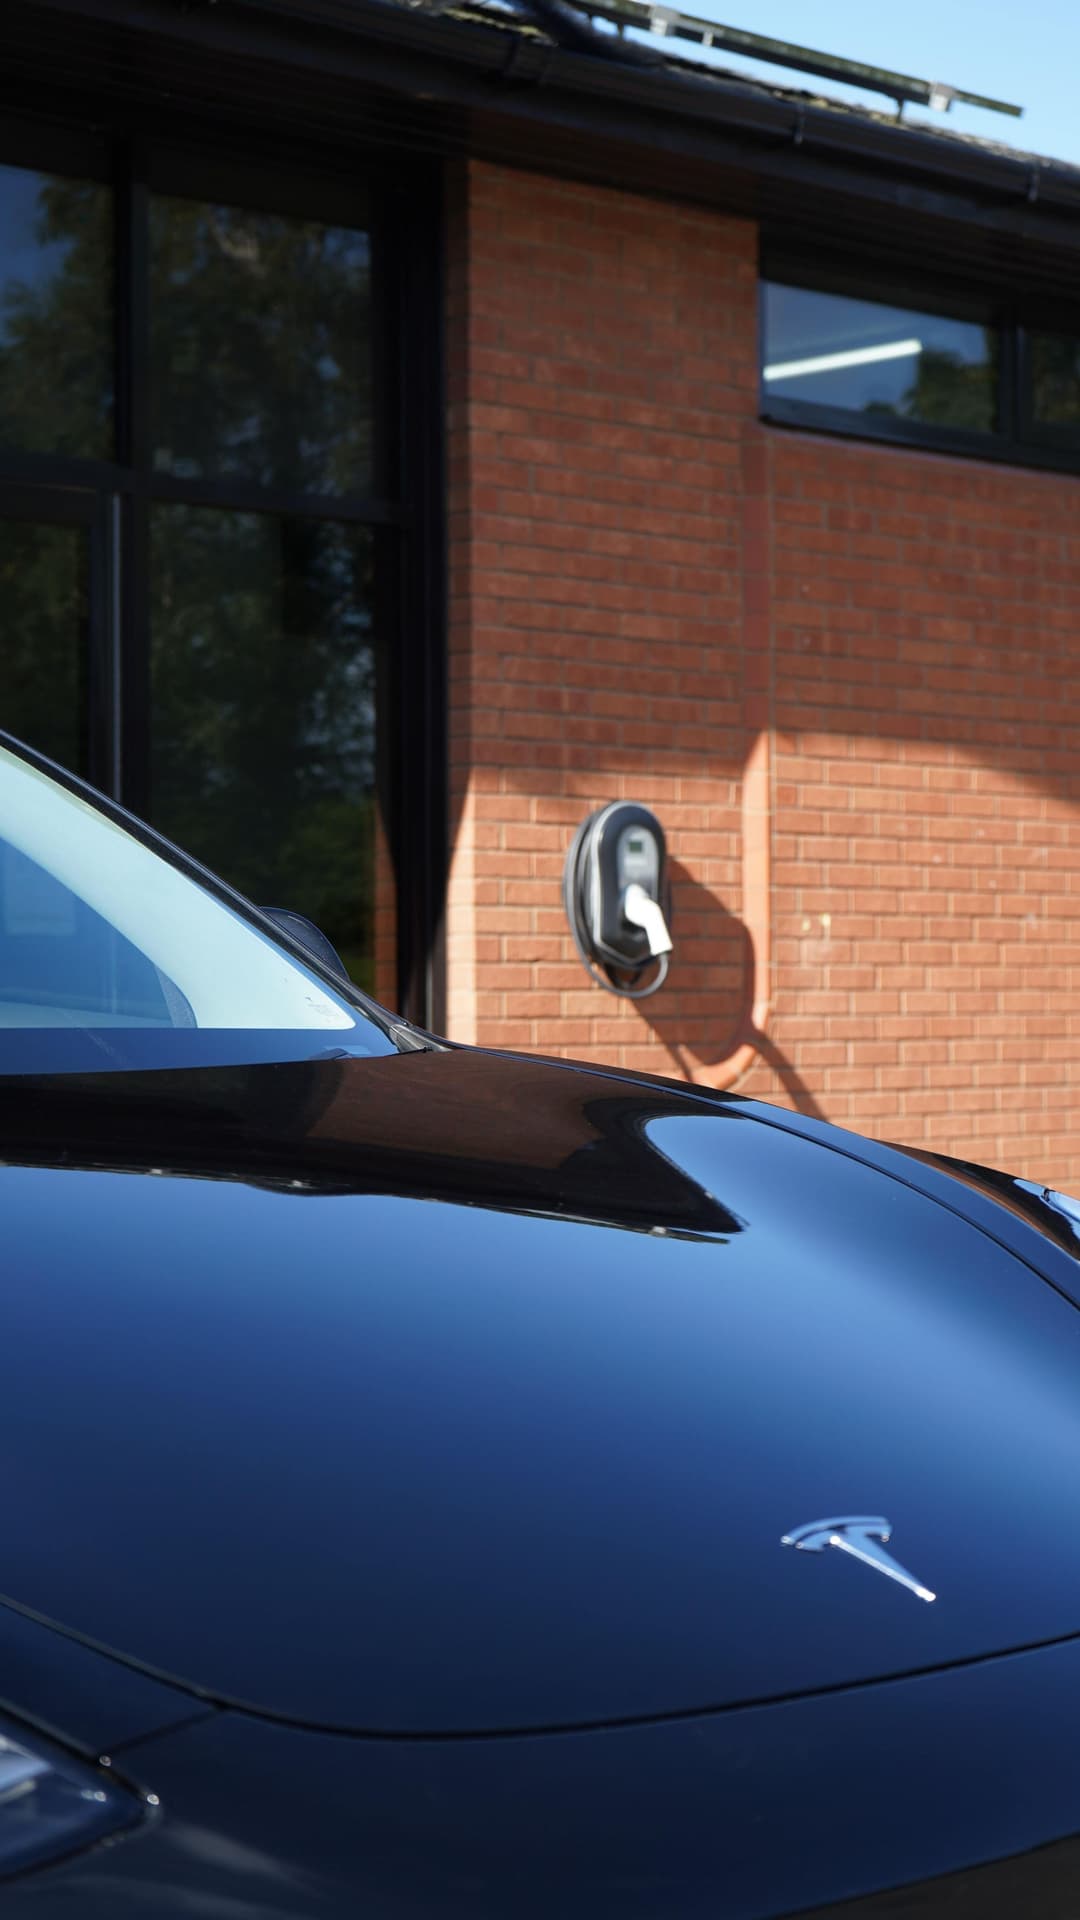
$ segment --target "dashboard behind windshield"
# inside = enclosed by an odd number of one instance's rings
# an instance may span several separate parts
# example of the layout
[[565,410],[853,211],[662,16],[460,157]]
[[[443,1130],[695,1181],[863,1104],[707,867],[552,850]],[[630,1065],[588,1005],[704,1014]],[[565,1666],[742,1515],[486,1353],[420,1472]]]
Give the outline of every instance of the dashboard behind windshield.
[[305,1058],[345,1053],[390,1054],[394,1046],[372,1018],[243,914],[173,861],[164,848],[19,756],[0,744],[0,1073],[73,1072]]

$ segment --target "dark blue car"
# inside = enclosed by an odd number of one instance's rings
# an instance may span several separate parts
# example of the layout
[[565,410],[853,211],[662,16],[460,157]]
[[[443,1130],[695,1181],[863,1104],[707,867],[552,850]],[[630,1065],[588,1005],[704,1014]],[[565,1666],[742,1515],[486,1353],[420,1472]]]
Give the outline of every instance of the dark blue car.
[[1072,1202],[1023,1182],[886,1148],[765,1106],[620,1073],[447,1046],[395,1020],[348,985],[314,935],[261,914],[107,803],[7,741],[0,765],[0,1914],[13,1920],[442,1920],[757,1920],[809,1911],[858,1919],[1073,1920],[1080,1909],[1080,1270]]

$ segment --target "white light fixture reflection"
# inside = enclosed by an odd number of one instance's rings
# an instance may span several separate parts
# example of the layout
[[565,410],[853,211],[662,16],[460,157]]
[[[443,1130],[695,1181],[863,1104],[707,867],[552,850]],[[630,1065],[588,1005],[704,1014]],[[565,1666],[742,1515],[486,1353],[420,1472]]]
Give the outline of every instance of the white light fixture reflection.
[[799,377],[916,356],[923,352],[923,343],[918,339],[914,338],[769,365],[763,369],[763,377],[766,382]]

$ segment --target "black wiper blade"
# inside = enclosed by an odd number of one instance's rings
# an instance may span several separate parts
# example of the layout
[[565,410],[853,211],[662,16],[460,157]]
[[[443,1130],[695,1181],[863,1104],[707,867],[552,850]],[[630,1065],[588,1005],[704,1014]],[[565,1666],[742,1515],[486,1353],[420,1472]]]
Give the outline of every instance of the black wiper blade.
[[446,1043],[440,1041],[434,1036],[403,1021],[396,1021],[385,1029],[398,1051],[402,1053],[446,1051],[450,1050]]

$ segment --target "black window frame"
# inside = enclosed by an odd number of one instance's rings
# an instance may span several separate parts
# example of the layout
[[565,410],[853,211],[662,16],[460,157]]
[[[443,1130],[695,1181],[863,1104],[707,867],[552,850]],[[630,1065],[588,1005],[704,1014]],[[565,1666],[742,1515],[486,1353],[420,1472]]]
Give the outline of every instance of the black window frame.
[[1030,334],[1041,329],[1080,335],[1080,307],[970,282],[900,271],[889,263],[817,251],[813,256],[795,246],[764,240],[759,256],[759,285],[771,283],[858,300],[870,301],[993,327],[998,333],[998,428],[982,432],[945,428],[919,421],[860,414],[855,411],[775,396],[760,377],[766,357],[764,300],[759,301],[759,416],[766,424],[815,432],[855,441],[882,443],[985,462],[1080,473],[1080,426],[1059,428],[1034,421],[1030,385]]
[[[168,503],[330,519],[370,527],[375,547],[375,619],[380,655],[376,782],[396,892],[396,1009],[421,1024],[438,1027],[444,1015],[442,924],[446,866],[447,793],[442,289],[443,285],[442,163],[422,155],[290,148],[246,132],[242,143],[197,120],[178,119],[153,136],[6,116],[0,139],[0,164],[104,183],[114,194],[114,447],[108,461],[0,449],[0,510],[43,520],[72,514],[95,530],[90,783],[136,815],[149,817],[150,686],[149,681],[150,512],[153,505]],[[374,434],[372,487],[365,493],[312,495],[249,483],[240,476],[194,481],[154,470],[150,442],[149,202],[155,192],[364,227],[371,234]]]

